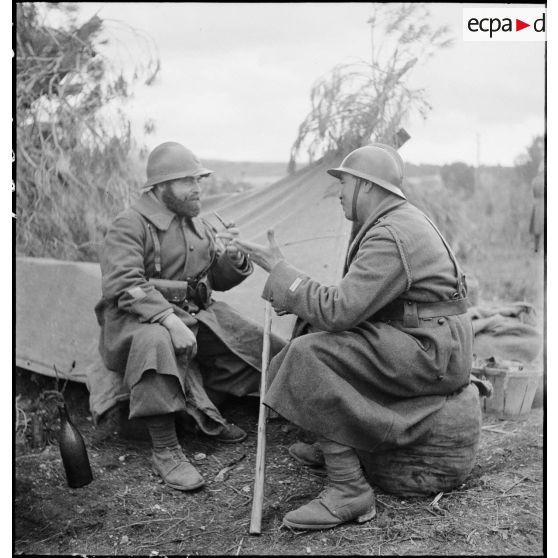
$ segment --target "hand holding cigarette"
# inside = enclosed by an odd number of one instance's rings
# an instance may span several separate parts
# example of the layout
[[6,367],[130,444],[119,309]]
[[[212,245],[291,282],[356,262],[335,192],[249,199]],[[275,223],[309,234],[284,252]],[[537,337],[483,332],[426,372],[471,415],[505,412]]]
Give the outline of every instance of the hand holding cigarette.
[[213,212],[225,229],[225,230],[218,232],[216,235],[217,240],[222,244],[228,256],[233,262],[237,263],[243,260],[243,254],[233,242],[239,235],[239,230],[233,222],[226,222],[217,212]]

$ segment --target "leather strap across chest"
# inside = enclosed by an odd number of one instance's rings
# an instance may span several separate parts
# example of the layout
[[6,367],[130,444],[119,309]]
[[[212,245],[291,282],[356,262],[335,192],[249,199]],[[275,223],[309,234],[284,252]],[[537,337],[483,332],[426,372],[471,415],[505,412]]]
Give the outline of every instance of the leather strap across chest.
[[[156,228],[152,223],[147,223],[147,226],[150,232],[153,244],[154,252],[154,263],[155,271],[152,277],[157,279],[161,277],[161,272],[162,268],[161,261],[161,246]],[[214,240],[209,236],[210,250],[210,258],[206,265],[190,282],[191,284],[195,285],[206,276],[209,270],[215,261],[217,254],[214,245]],[[186,237],[185,224],[181,222],[181,229],[184,236],[184,240],[186,247],[188,243]],[[188,251],[185,248],[185,255],[186,253],[183,276],[186,276]]]
[[151,223],[147,223],[147,226],[151,234],[154,250],[154,260],[155,272],[153,276],[155,278],[161,278],[161,248],[157,232],[154,227]]
[[450,246],[440,231],[428,216],[424,215],[426,219],[434,229],[442,241],[446,249],[454,267],[456,280],[456,289],[452,299],[434,302],[419,302],[401,298],[393,301],[380,310],[374,317],[380,321],[402,321],[405,327],[419,327],[420,320],[438,318],[463,314],[467,312],[468,304],[467,293],[465,281],[465,277]]
[[428,216],[424,215],[428,222],[430,223],[441,239],[445,247],[454,266],[455,271],[456,275],[456,292],[454,295],[455,298],[460,297],[465,297],[466,293],[465,274],[461,270],[456,258],[451,248],[446,240],[442,234],[436,226]]

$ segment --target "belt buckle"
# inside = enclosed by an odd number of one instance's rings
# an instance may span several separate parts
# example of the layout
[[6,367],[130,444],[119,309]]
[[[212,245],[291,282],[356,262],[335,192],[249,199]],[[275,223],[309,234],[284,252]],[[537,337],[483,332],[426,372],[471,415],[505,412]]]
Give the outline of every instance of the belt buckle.
[[168,301],[178,306],[182,306],[188,302],[187,297],[187,295],[183,295],[175,294],[168,298]]
[[403,326],[413,328],[419,327],[418,307],[416,302],[412,301],[405,301],[403,308]]

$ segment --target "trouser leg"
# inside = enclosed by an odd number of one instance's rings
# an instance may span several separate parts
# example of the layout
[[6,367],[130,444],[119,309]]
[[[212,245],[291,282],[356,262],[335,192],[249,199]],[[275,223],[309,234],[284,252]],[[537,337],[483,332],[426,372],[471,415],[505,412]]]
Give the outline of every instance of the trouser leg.
[[160,374],[153,370],[149,370],[144,373],[139,381],[130,389],[130,411],[129,418],[142,418],[155,415],[163,415],[186,410],[185,400],[183,392],[178,379],[174,376],[164,374]]
[[168,414],[185,410],[185,392],[183,382],[184,373],[180,369],[169,332],[162,326],[158,324],[140,324],[133,335],[127,357],[124,373],[124,382],[130,391],[130,402],[129,419],[142,418],[148,416]]
[[[147,355],[155,354],[154,364],[160,364],[167,369],[174,369],[175,373],[164,374],[148,369],[142,371],[146,358],[139,358],[140,346],[135,353],[136,358],[128,361],[125,380],[130,390],[130,418],[141,418],[149,416],[176,413],[183,417],[185,413],[192,416],[201,430],[208,435],[220,436],[224,429],[230,430],[225,420],[206,392],[208,388],[220,393],[231,393],[239,396],[257,390],[259,373],[234,356],[221,341],[204,326],[200,324],[202,332],[198,339],[198,356],[189,362],[184,355],[175,356],[167,331],[160,328],[145,328],[145,334],[133,339],[135,345],[150,343],[155,349]],[[232,433],[227,431],[224,441],[237,441],[246,435],[242,431]],[[169,357],[169,349],[173,352]]]
[[152,370],[146,371],[141,378],[130,390],[130,408],[129,415],[130,419],[177,413],[179,417],[183,417],[185,413],[191,416],[203,432],[210,435],[216,435],[221,432],[226,421],[204,392],[199,375],[199,371],[195,370],[198,364],[194,362],[190,364],[189,376],[185,381],[189,394],[186,399],[179,381],[175,376],[160,374]]

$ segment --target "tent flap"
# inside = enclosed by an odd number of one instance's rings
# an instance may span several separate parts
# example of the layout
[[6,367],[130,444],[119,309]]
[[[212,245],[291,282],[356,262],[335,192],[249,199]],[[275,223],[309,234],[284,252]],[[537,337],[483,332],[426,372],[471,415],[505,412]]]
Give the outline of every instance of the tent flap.
[[[55,366],[60,377],[87,384],[91,395],[91,407],[94,414],[101,414],[117,401],[126,397],[118,376],[104,367],[98,351],[99,328],[93,309],[101,295],[101,276],[99,263],[72,262],[49,259],[20,257],[16,261],[16,365],[44,375],[56,377]],[[267,187],[238,194],[213,196],[203,199],[203,216],[219,230],[223,227],[212,212],[217,211],[225,220],[235,222],[243,237],[256,242],[267,243],[266,231],[272,228],[287,260],[305,273],[325,284],[336,284],[341,276],[350,232],[350,223],[346,221],[340,208],[335,186],[336,180],[327,175],[325,163],[308,167]],[[225,301],[256,322],[263,323],[264,301],[260,296],[268,274],[258,267],[251,276],[240,285],[225,293],[215,293],[214,298]],[[286,339],[290,337],[294,321],[294,316],[273,316],[273,332]]]

